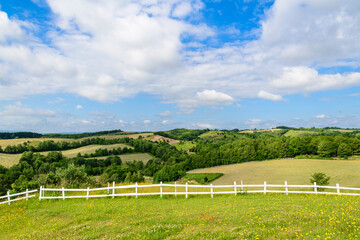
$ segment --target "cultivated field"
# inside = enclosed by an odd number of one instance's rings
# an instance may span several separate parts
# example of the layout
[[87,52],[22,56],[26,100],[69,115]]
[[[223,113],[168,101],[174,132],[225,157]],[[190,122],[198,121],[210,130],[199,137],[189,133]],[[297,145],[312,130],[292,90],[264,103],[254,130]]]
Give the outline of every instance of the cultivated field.
[[[88,154],[93,153],[98,149],[102,148],[103,149],[107,149],[112,150],[112,149],[121,147],[122,148],[126,147],[129,148],[133,148],[133,147],[123,144],[112,144],[110,145],[90,145],[74,149],[67,150],[61,151],[63,155],[69,158],[76,157],[79,152],[82,154]],[[10,167],[18,163],[20,159],[22,154],[8,154],[0,153],[0,164],[6,167]],[[45,155],[49,153],[49,151],[45,152],[38,152],[41,154]]]
[[8,154],[0,153],[0,165],[4,166],[5,167],[10,167],[18,163],[20,159],[22,154]]
[[125,134],[127,135],[112,134],[97,136],[88,137],[76,139],[66,138],[29,138],[9,139],[0,139],[0,145],[3,149],[7,146],[10,145],[16,145],[21,144],[25,142],[27,142],[31,145],[36,145],[40,142],[44,141],[51,140],[55,142],[64,141],[68,142],[77,141],[81,141],[86,139],[97,138],[113,139],[129,137],[135,139],[141,136],[144,138],[149,138],[147,137],[154,135],[151,133],[142,133],[138,134]]
[[[154,157],[147,153],[136,153],[134,154],[129,154],[117,155],[121,158],[122,162],[132,162],[134,160],[139,161],[143,161],[145,165],[150,159],[151,159]],[[105,159],[109,157],[110,156],[106,156],[102,157],[96,157],[96,159]]]
[[216,196],[212,199],[208,196],[197,196],[186,199],[182,196],[174,197],[154,197],[124,198],[73,199],[61,200],[39,200],[35,198],[14,203],[9,206],[5,204],[0,205],[0,234],[3,239],[360,239],[360,198],[345,196],[296,195],[272,194],[247,194],[235,196],[231,195]]
[[24,144],[22,143],[27,142],[31,145],[37,145],[39,142],[44,141],[51,140],[55,142],[64,141],[68,142],[75,141],[77,141],[73,139],[59,138],[21,138],[17,139],[0,139],[0,145],[3,149],[7,146],[9,145],[13,145]]
[[360,187],[360,160],[328,160],[306,159],[282,159],[280,160],[273,160],[258,162],[252,162],[228,165],[189,171],[189,173],[224,173],[224,176],[221,177],[213,182],[213,184],[232,184],[236,180],[240,185],[240,181],[243,180],[244,184],[262,184],[265,180],[269,184],[283,184],[285,180],[290,184],[310,184],[309,180],[314,172],[322,172],[331,177],[330,182],[331,185],[338,183],[342,186],[353,187]]

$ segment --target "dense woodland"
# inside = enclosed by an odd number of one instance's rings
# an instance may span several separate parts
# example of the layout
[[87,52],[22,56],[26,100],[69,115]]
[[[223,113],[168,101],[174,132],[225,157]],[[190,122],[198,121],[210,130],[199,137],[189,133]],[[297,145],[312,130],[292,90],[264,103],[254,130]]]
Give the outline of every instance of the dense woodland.
[[[230,131],[223,131],[211,137],[200,137],[198,130],[193,136],[194,147],[188,152],[179,150],[163,141],[153,142],[139,138],[140,139],[121,138],[108,140],[101,138],[94,138],[81,141],[65,142],[44,141],[35,147],[27,144],[22,144],[5,148],[2,152],[11,153],[23,152],[20,163],[10,168],[0,167],[0,196],[7,190],[21,191],[27,188],[35,188],[41,185],[52,185],[76,187],[83,185],[100,185],[111,181],[122,182],[139,182],[144,180],[144,176],[153,177],[154,181],[173,181],[183,176],[188,170],[192,169],[252,161],[262,161],[270,159],[295,157],[299,155],[305,157],[311,156],[326,158],[339,157],[346,159],[353,155],[360,155],[360,136],[356,133],[331,132],[325,136],[320,135],[316,136],[290,137],[283,135],[288,130],[284,129],[274,132],[264,132],[240,133],[236,130]],[[93,144],[112,144],[119,143],[127,144],[129,147],[113,149],[98,149],[95,153],[83,155],[79,154],[74,158],[67,158],[57,151]],[[123,163],[118,155],[127,153],[149,153],[154,157],[145,164],[140,161],[129,162]],[[44,156],[36,152],[53,151]],[[95,159],[101,156],[109,156],[104,160]],[[172,132],[173,138],[181,138],[177,136]]]
[[56,133],[44,134],[29,132],[0,132],[0,139],[6,139],[27,138],[39,138],[43,137],[50,138],[68,138],[75,139],[94,136],[98,136],[102,135],[115,133],[118,134],[125,134],[127,133],[123,133],[120,129],[116,130],[104,131],[95,132],[91,132],[71,134],[62,134]]

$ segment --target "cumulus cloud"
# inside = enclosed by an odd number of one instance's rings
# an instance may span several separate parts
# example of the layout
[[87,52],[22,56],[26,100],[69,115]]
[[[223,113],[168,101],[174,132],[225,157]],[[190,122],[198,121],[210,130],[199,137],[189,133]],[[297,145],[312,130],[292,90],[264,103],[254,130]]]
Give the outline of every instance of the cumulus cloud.
[[165,111],[159,114],[161,115],[159,116],[164,117],[173,117],[173,116],[172,112],[168,111]]
[[205,129],[209,128],[207,129],[215,129],[216,127],[215,125],[203,123],[198,123],[196,124],[192,124],[193,129],[194,128]]
[[196,96],[199,101],[200,102],[205,105],[223,105],[221,104],[227,105],[233,103],[234,99],[230,96],[224,93],[216,91],[217,90],[205,90],[201,92],[197,92]]
[[162,123],[162,125],[166,125],[173,124],[173,122],[169,120],[164,120],[160,123]]
[[[258,97],[275,101],[282,101],[284,96],[297,93],[308,93],[325,90],[345,88],[360,85],[360,74],[355,69],[360,66],[360,46],[357,41],[360,37],[360,1],[350,0],[346,2],[321,0],[317,1],[305,0],[301,2],[296,1],[276,0],[270,10],[263,16],[257,39],[244,43],[232,42],[216,48],[205,47],[201,41],[208,38],[216,37],[217,31],[203,23],[196,24],[188,19],[197,17],[206,6],[199,0],[148,1],[110,0],[104,2],[83,0],[47,0],[52,13],[53,21],[46,30],[46,39],[38,39],[36,30],[38,26],[29,22],[9,18],[5,12],[0,11],[0,100],[17,99],[30,95],[56,93],[71,93],[102,102],[117,101],[122,98],[131,97],[141,92],[160,95],[169,102],[175,103],[186,112],[191,112],[193,108],[205,105],[228,105],[239,99]],[[347,67],[348,73],[328,74],[320,70],[332,67]],[[188,40],[184,44],[183,37]]]
[[83,109],[83,106],[82,105],[78,105],[77,104],[76,109],[81,110],[79,109]]
[[149,120],[144,120],[143,123],[146,124],[150,124],[152,122]]
[[320,114],[316,116],[315,117],[315,118],[319,119],[323,119],[328,118],[330,117],[324,114]]
[[261,98],[274,101],[284,101],[284,100],[281,95],[278,95],[274,94],[261,90],[260,92],[259,90],[258,97]]
[[245,125],[249,126],[251,128],[256,128],[260,126],[261,126],[262,122],[262,120],[258,119],[250,119],[246,121],[245,120]]

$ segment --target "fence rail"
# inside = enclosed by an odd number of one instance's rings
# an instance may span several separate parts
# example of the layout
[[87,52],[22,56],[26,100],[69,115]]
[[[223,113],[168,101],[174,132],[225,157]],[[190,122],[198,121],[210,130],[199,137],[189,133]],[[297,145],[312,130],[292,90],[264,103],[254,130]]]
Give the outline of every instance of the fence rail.
[[[30,190],[30,192],[27,188],[25,192],[23,192],[14,194],[10,194],[10,191],[7,192],[7,195],[4,196],[0,196],[0,204],[3,204],[8,203],[10,206],[10,203],[16,201],[24,199],[28,200],[29,198],[37,196],[35,195],[30,195],[28,194],[34,193],[38,191],[37,189],[33,190]],[[1,199],[8,199],[5,201],[1,201]],[[24,196],[20,197],[21,195],[26,195]],[[15,197],[17,198],[14,198]]]
[[[237,195],[239,193],[271,193],[300,194],[320,194],[351,195],[360,196],[360,188],[346,187],[340,187],[338,183],[334,186],[321,186],[314,183],[314,185],[288,185],[286,181],[284,185],[271,185],[266,183],[258,185],[251,184],[245,185],[241,182],[240,186],[235,181],[233,185],[202,185],[176,184],[163,184],[161,181],[160,184],[142,185],[135,184],[123,186],[116,186],[115,181],[111,186],[100,188],[73,189],[57,188],[46,188],[42,186],[40,187],[39,200],[44,199],[58,199],[81,198],[91,198],[106,197],[135,196],[136,198],[139,196],[155,196],[159,195],[161,197],[165,195],[185,195],[186,199],[190,195],[202,195],[207,194],[213,196],[217,194],[233,194]],[[139,191],[147,188],[158,188],[160,191],[144,192]],[[77,192],[77,195],[66,195],[67,192]],[[53,192],[52,196],[46,195],[45,192]],[[350,191],[358,191],[356,192],[348,192]],[[84,193],[79,195],[79,192]],[[198,189],[195,192],[194,189]]]

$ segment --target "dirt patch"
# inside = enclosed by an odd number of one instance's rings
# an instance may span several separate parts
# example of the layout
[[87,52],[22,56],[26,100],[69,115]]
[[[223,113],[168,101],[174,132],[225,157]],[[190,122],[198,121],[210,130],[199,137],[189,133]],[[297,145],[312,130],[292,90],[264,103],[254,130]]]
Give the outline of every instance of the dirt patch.
[[175,144],[181,141],[173,139],[170,138],[167,138],[162,136],[156,135],[154,135],[153,139],[151,141],[155,142],[158,141],[163,141],[167,142],[171,145]]

